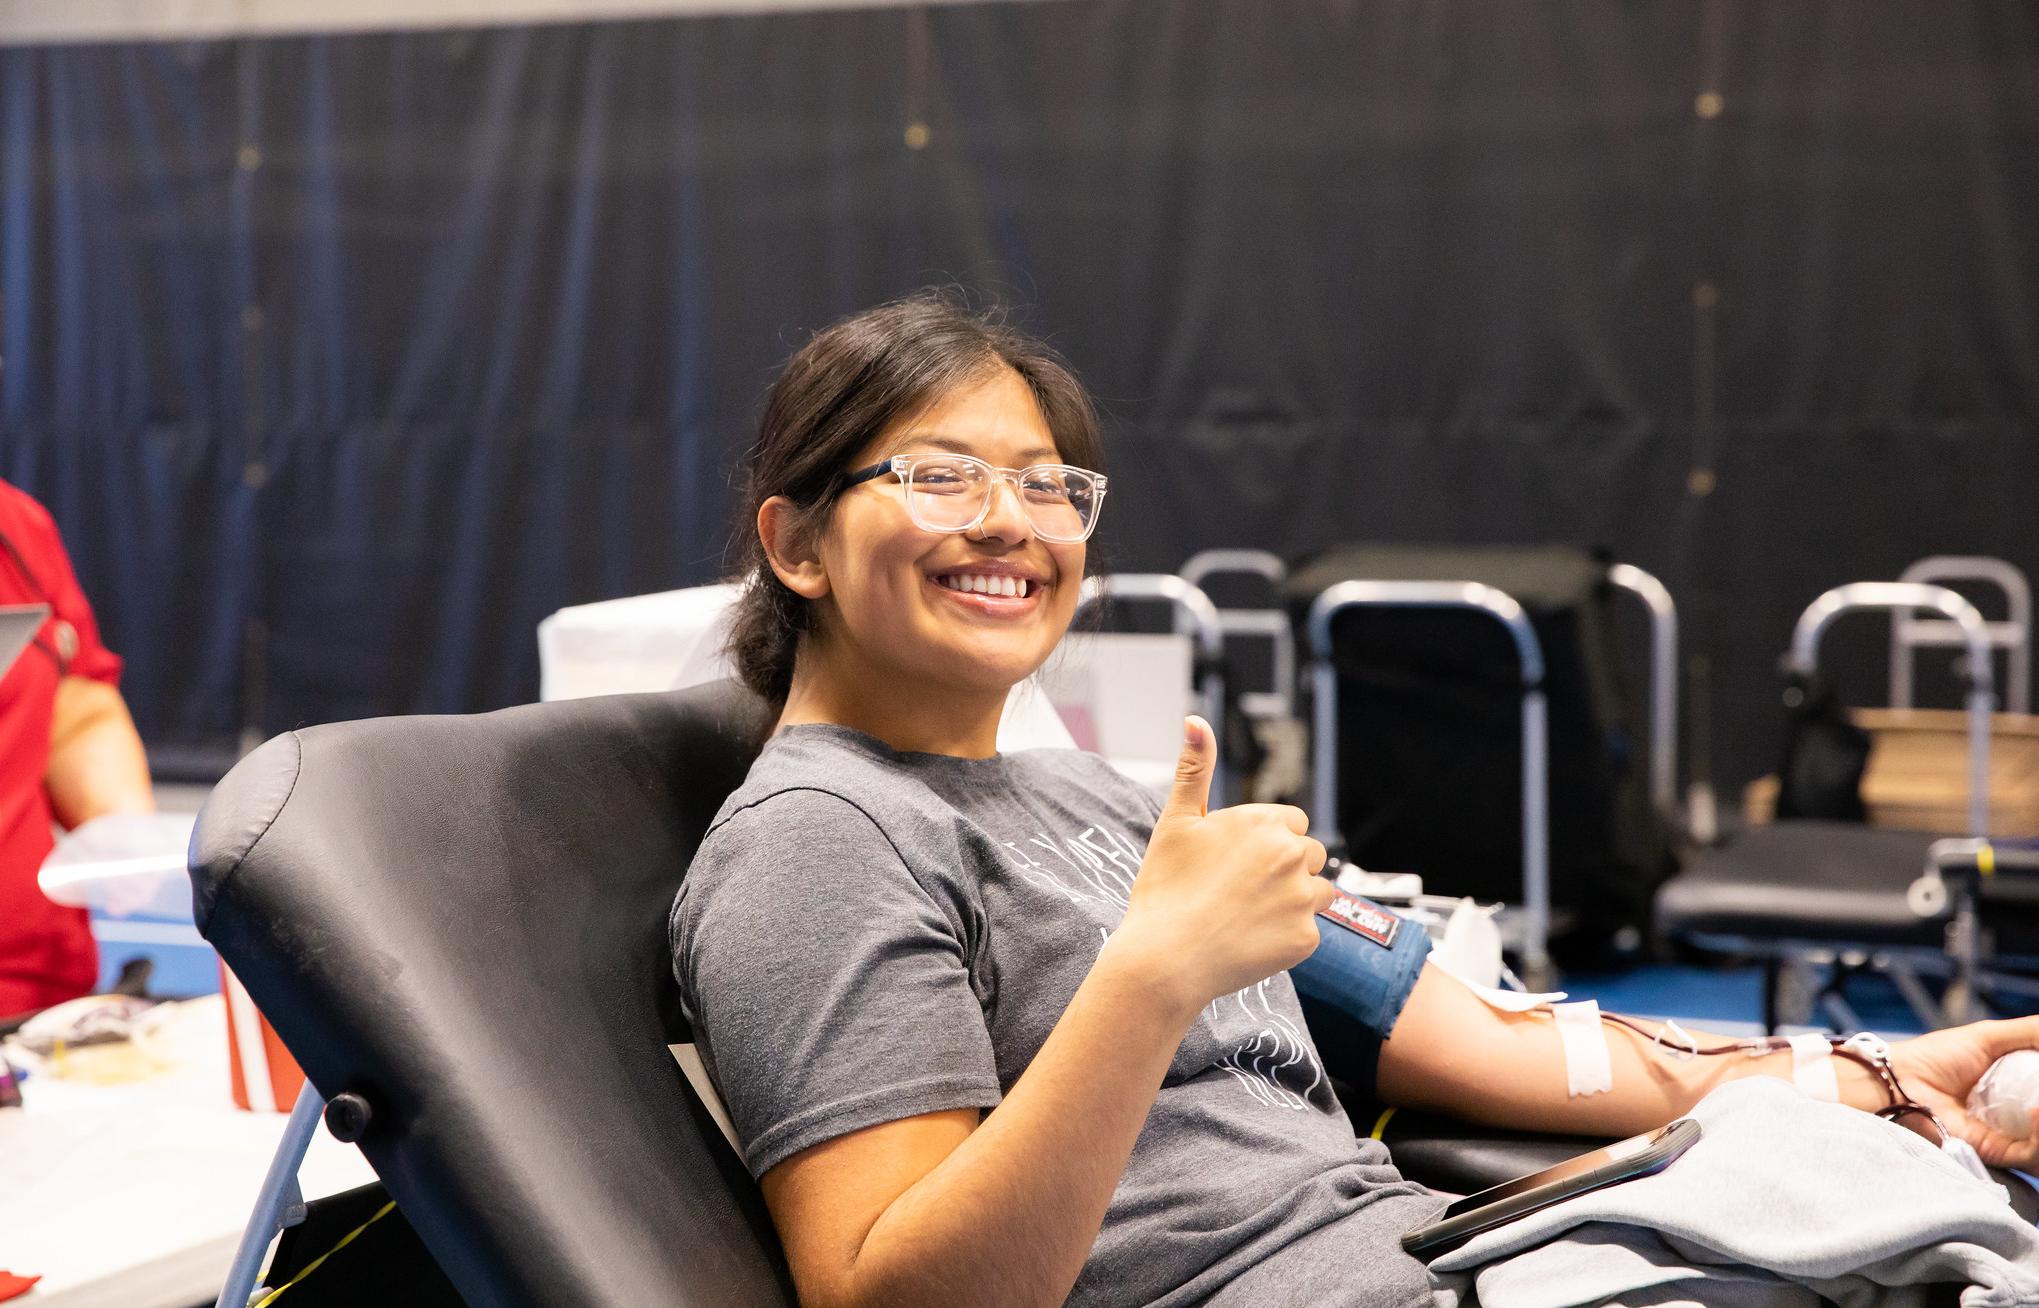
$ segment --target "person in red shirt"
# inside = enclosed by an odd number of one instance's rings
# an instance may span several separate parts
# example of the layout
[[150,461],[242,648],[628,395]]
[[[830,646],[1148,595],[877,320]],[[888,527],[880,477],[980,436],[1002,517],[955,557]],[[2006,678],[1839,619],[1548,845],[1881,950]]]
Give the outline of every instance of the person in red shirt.
[[55,905],[38,889],[37,870],[53,845],[52,820],[68,828],[106,813],[152,811],[154,802],[143,747],[117,686],[122,660],[102,644],[92,610],[78,584],[50,513],[26,493],[0,479],[0,605],[48,603],[52,614],[0,681],[0,1017],[36,1010],[93,991],[99,965],[85,910]]

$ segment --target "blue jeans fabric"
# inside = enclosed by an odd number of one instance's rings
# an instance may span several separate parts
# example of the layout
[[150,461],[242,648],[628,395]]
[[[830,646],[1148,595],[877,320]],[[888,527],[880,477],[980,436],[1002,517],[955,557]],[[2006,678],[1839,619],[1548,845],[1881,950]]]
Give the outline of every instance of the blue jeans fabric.
[[1385,946],[1320,916],[1316,922],[1321,940],[1316,952],[1289,973],[1326,1072],[1371,1099],[1376,1097],[1377,1066],[1382,1045],[1413,988],[1432,945],[1420,925],[1404,919],[1390,946]]

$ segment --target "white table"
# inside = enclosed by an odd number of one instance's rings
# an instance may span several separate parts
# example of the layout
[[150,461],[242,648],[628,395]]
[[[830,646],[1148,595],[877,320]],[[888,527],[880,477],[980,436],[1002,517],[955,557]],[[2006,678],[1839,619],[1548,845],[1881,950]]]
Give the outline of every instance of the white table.
[[[0,1110],[0,1268],[44,1278],[12,1308],[186,1308],[215,1298],[288,1115],[238,1111],[229,1098],[224,1010],[217,995],[180,1005],[169,1049],[180,1063],[174,1073],[144,1083],[102,1086],[70,1082],[45,1074],[23,1084],[24,1108]],[[356,1147],[336,1142],[320,1128],[299,1175],[307,1199],[339,1193],[375,1179]]]

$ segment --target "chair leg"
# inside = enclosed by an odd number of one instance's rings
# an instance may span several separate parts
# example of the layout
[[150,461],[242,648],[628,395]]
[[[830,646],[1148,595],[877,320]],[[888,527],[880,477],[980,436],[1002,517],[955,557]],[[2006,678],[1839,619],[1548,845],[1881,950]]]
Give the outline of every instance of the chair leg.
[[1869,957],[1846,950],[1829,962],[1826,980],[1813,992],[1804,1021],[1820,1021],[1823,1012],[1826,1024],[1838,1033],[1847,1034],[1863,1029],[1859,1016],[1848,1001],[1847,987],[1856,975],[1869,967]]
[[1826,1015],[1828,1025],[1837,1033],[1846,1034],[1863,1030],[1864,1024],[1846,997],[1842,982],[1831,986],[1821,993],[1819,1007]]
[[260,1190],[215,1308],[247,1308],[270,1242],[281,1230],[304,1221],[305,1209],[296,1174],[318,1124],[325,1103],[322,1098],[307,1079],[292,1110]]
[[1935,1030],[1951,1024],[1948,1013],[1933,997],[1918,975],[1918,971],[1910,962],[1900,959],[1890,959],[1883,962],[1881,969],[1894,983],[1914,1015],[1927,1030]]
[[1980,957],[1983,953],[1975,892],[1970,889],[1962,892],[1957,900],[1956,910],[1947,930],[1947,950],[1954,963],[1954,976],[1947,989],[1943,1004],[1948,1024],[1959,1024],[1972,1019]]

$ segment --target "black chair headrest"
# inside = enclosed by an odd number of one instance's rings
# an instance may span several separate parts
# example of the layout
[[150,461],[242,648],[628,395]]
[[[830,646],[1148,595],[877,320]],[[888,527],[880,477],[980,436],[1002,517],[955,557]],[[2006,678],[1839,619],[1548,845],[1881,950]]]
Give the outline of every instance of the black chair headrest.
[[665,1046],[682,1036],[665,932],[668,908],[708,821],[745,774],[771,721],[762,702],[727,681],[683,692],[564,701],[475,716],[377,719],[292,731],[246,757],[215,790],[199,820],[190,854],[197,921],[324,1095],[359,1092],[375,1109],[362,1149],[468,1302],[517,1305],[782,1304],[793,1302],[781,1255],[753,1184],[686,1085]]

